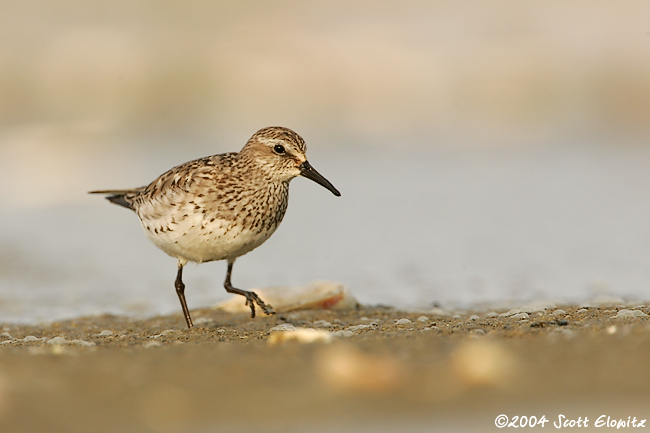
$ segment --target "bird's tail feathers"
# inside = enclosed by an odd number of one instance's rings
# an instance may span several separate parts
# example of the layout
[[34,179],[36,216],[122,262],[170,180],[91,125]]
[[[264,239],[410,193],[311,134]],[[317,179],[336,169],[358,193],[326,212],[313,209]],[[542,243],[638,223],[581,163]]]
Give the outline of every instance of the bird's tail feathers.
[[113,203],[124,207],[129,209],[134,210],[133,205],[133,199],[142,191],[143,187],[134,189],[114,190],[102,190],[90,191],[89,194],[102,194],[109,195],[105,198]]

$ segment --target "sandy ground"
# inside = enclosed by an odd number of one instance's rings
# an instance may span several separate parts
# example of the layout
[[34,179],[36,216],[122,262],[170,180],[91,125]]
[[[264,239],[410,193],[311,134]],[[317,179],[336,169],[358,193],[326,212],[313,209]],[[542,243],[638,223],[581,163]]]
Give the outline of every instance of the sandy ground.
[[[568,420],[589,419],[582,431],[601,430],[596,421],[650,419],[650,333],[649,308],[644,305],[602,305],[598,306],[559,306],[503,311],[445,311],[438,309],[409,312],[370,306],[347,312],[306,310],[252,319],[243,313],[235,315],[207,309],[194,311],[196,329],[186,330],[180,314],[143,320],[109,316],[86,317],[38,326],[4,324],[0,340],[0,432],[84,432],[335,431],[496,431],[495,419],[502,414],[519,423],[531,416],[549,421],[534,429],[554,429],[562,415]],[[292,327],[320,330],[307,335],[320,340],[309,344],[292,340]]]

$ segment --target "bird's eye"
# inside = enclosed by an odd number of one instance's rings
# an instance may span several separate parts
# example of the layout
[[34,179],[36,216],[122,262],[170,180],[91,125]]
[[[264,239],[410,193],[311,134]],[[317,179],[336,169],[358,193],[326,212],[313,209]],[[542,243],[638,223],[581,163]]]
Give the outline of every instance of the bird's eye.
[[278,154],[283,154],[285,153],[285,149],[284,146],[278,144],[274,146],[274,151]]

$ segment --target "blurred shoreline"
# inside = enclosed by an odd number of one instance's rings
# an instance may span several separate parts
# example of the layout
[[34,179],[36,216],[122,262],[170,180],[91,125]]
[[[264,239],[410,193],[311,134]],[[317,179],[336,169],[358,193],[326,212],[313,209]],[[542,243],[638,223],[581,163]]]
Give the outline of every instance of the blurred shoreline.
[[113,136],[145,134],[200,134],[210,137],[244,133],[275,123],[297,125],[312,136],[332,136],[354,141],[406,142],[424,136],[445,140],[524,143],[538,137],[577,136],[646,137],[650,127],[646,119],[650,108],[650,42],[649,5],[641,1],[608,2],[576,0],[552,3],[505,0],[495,5],[468,0],[432,2],[310,2],[285,1],[273,7],[260,0],[237,5],[222,1],[189,5],[167,1],[159,2],[5,2],[0,8],[0,34],[5,42],[0,49],[0,128],[34,124],[83,125]]

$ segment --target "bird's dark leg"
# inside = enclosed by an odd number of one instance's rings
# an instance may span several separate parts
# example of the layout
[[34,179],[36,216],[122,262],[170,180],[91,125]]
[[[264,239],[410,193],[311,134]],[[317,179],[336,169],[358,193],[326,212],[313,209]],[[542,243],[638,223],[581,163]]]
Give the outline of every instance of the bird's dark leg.
[[247,291],[236,288],[232,286],[231,281],[231,276],[234,260],[228,260],[228,265],[226,279],[224,284],[225,290],[229,293],[238,294],[244,296],[246,299],[246,305],[250,306],[251,312],[251,317],[254,318],[255,316],[255,303],[268,315],[275,314],[275,312],[271,306],[266,304],[261,300],[257,294],[251,291]]
[[184,263],[183,265],[179,260],[177,276],[175,282],[175,288],[181,304],[183,312],[188,328],[191,329],[193,325],[189,310],[187,306],[184,293],[185,287],[184,283],[182,281],[182,274]]

